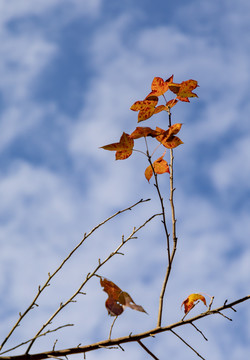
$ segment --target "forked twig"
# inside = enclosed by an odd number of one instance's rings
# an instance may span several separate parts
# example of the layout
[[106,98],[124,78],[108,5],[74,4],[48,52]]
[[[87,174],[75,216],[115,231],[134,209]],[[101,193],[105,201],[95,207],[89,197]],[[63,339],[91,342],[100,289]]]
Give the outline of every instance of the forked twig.
[[65,302],[60,304],[58,308],[44,324],[37,333],[34,337],[27,349],[25,354],[28,354],[35,341],[43,330],[47,327],[63,308],[73,301],[76,296],[83,291],[82,290],[82,289],[89,280],[94,276],[95,276],[97,271],[108,261],[115,255],[117,255],[122,246],[123,246],[131,239],[133,239],[135,234],[154,218],[162,214],[154,214],[141,225],[137,228],[134,227],[132,232],[125,240],[122,236],[122,241],[115,251],[114,251],[107,256],[106,259],[101,262],[99,258],[98,264],[92,272],[87,274],[86,278],[85,279],[81,284],[80,286],[70,298]]

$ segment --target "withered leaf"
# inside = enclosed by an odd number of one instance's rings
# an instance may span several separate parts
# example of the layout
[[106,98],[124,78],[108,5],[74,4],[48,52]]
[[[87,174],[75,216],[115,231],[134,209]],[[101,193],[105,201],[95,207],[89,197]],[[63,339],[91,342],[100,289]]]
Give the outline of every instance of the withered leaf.
[[111,281],[106,279],[107,278],[100,278],[100,283],[103,288],[103,292],[104,291],[108,294],[108,298],[105,303],[105,305],[108,311],[109,315],[114,316],[119,316],[123,311],[125,307],[129,307],[132,309],[146,313],[142,306],[135,304],[135,303],[131,297],[127,292],[123,292],[118,286]]
[[184,306],[184,311],[186,315],[199,301],[201,301],[203,302],[205,306],[207,306],[205,297],[198,293],[193,293],[195,294],[190,294],[183,302],[181,306],[181,307]]

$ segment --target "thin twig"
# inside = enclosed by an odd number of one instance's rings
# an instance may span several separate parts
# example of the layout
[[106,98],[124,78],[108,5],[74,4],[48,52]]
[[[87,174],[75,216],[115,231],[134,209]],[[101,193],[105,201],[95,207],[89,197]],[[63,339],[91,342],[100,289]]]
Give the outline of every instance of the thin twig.
[[217,313],[219,314],[230,321],[231,321],[233,320],[224,314],[220,312]]
[[195,352],[197,356],[198,356],[202,359],[205,360],[205,358],[200,355],[192,346],[185,341],[182,337],[172,330],[170,330],[173,334],[177,336],[181,341],[193,351]]
[[[34,338],[27,340],[9,349],[2,352],[0,352],[0,356],[1,355],[14,350],[22,346],[27,344],[33,340]],[[65,324],[67,325],[63,325],[51,330],[47,330],[46,332],[40,334],[39,337],[41,337],[53,332],[55,332],[63,328],[70,326],[74,326],[74,324]]]
[[55,347],[57,342],[58,342],[58,339],[56,339],[53,345],[53,351],[55,351]]
[[49,286],[52,279],[61,269],[64,265],[78,248],[79,248],[88,237],[92,235],[94,231],[95,231],[100,227],[118,215],[129,210],[130,210],[139,204],[149,201],[151,199],[142,199],[127,208],[126,208],[117,212],[94,227],[88,234],[85,233],[83,238],[68,255],[61,263],[58,267],[52,274],[48,273],[48,278],[46,282],[45,282],[43,286],[39,286],[38,289],[37,293],[31,303],[23,313],[19,313],[19,318],[16,322],[3,341],[0,347],[0,351],[1,350],[10,337],[14,331],[19,325],[22,320],[27,314],[30,310],[34,308],[34,306],[39,306],[35,303],[41,294],[45,289],[45,288]]
[[157,190],[158,196],[160,201],[162,212],[162,221],[164,228],[165,233],[167,241],[167,246],[168,260],[170,263],[170,243],[169,234],[167,228],[166,218],[164,205],[163,198],[161,194],[159,186],[158,181],[157,175],[154,169],[150,154],[149,154],[147,142],[145,137],[145,140],[147,148],[147,157],[150,165],[152,169],[155,181],[155,186]]
[[118,315],[116,316],[115,317],[111,325],[111,326],[109,334],[109,339],[111,339],[112,330],[116,320],[117,320]]
[[137,341],[140,346],[150,355],[152,355],[150,356],[156,360],[158,360],[160,359],[156,357],[143,343],[139,340]]
[[208,308],[210,310],[212,306],[214,298],[214,296],[212,296],[210,300],[210,302]]
[[123,347],[119,344],[118,343],[118,347],[123,351],[125,351]]
[[152,169],[155,180],[155,187],[156,187],[161,206],[162,212],[162,221],[167,241],[167,245],[168,263],[168,267],[169,271],[167,270],[163,283],[161,292],[159,300],[159,308],[158,313],[157,326],[160,327],[161,325],[162,318],[163,304],[163,300],[166,287],[166,286],[170,272],[171,266],[170,245],[170,241],[166,220],[165,209],[162,195],[161,194],[159,186],[158,181],[157,175],[154,169],[150,154],[149,154],[147,142],[145,137],[145,139],[147,150],[147,155],[149,163]]
[[85,279],[81,284],[80,286],[70,298],[65,302],[60,304],[58,308],[44,324],[37,333],[34,337],[34,338],[31,342],[26,351],[26,355],[29,352],[35,341],[42,331],[47,327],[63,308],[73,301],[76,296],[83,291],[82,290],[82,289],[89,280],[94,276],[95,276],[97,271],[108,261],[115,255],[118,253],[122,246],[124,246],[129,240],[133,239],[135,234],[154,218],[162,214],[154,214],[141,225],[137,228],[134,227],[132,232],[126,239],[122,238],[122,241],[115,251],[114,251],[107,256],[105,260],[101,261],[98,261],[98,264],[94,270],[90,273],[88,273]]
[[[172,250],[171,255],[171,257],[168,249],[168,264],[163,282],[162,287],[162,288],[159,299],[159,306],[158,315],[157,326],[160,327],[161,325],[162,320],[163,304],[164,297],[166,289],[172,267],[172,265],[177,247],[176,224],[175,211],[173,195],[175,190],[173,184],[173,168],[174,160],[173,151],[174,150],[170,149],[170,202],[172,218],[172,230],[173,246]],[[169,250],[169,235],[167,231],[166,233],[166,228],[165,211],[164,214],[163,222],[167,238],[168,248]],[[171,113],[169,110],[169,126],[171,126]]]
[[191,324],[203,337],[207,342],[208,340],[203,333],[197,326],[192,323]]

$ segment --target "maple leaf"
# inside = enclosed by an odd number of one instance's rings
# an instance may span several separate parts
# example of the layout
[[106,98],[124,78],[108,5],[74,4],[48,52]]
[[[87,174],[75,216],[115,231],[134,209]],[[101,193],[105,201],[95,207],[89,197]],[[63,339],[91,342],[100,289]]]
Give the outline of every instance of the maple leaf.
[[173,74],[170,78],[165,81],[160,77],[155,77],[152,82],[151,86],[151,90],[152,90],[150,94],[149,95],[161,96],[162,95],[167,91],[169,87],[169,83],[172,83],[173,79]]
[[103,292],[104,291],[108,294],[108,298],[105,303],[105,305],[108,311],[109,315],[114,316],[118,316],[123,312],[125,307],[129,307],[132,309],[142,312],[146,312],[143,308],[142,306],[135,304],[135,303],[131,297],[127,292],[123,292],[118,286],[111,281],[106,279],[107,278],[100,278],[100,283],[103,288]]
[[112,151],[116,151],[116,160],[123,160],[128,158],[132,153],[134,144],[134,140],[127,134],[124,131],[118,143],[114,143],[100,147],[106,150]]
[[154,113],[155,107],[157,105],[158,101],[158,97],[156,96],[152,96],[148,95],[144,100],[140,101],[137,101],[129,108],[134,111],[139,111],[138,116],[138,122],[140,122],[146,120],[151,117]]
[[192,92],[198,85],[197,81],[195,80],[189,79],[191,80],[184,81],[181,83],[180,84],[174,83],[169,84],[169,89],[174,93],[177,95],[177,99],[181,100],[179,101],[189,102],[189,97],[198,97],[197,94],[196,94]]
[[[165,151],[163,155],[159,158],[152,163],[154,164],[148,166],[145,171],[145,176],[148,181],[149,182],[153,174],[153,170],[154,169],[154,172],[157,174],[162,174],[168,172],[169,174],[169,167],[167,161],[163,159],[165,155],[166,151]],[[153,167],[153,169],[152,170],[152,165]]]
[[200,294],[190,294],[183,302],[181,306],[181,308],[184,304],[184,311],[186,315],[199,301],[201,301],[203,302],[205,306],[207,306],[205,297]]
[[136,129],[130,134],[130,138],[134,139],[138,139],[138,138],[150,136],[152,137],[156,137],[160,133],[150,128],[151,127],[136,127]]
[[160,134],[155,138],[160,142],[161,142],[164,147],[171,149],[183,144],[183,142],[176,136],[174,135],[176,134],[180,131],[182,124],[178,123],[171,126],[170,126],[168,130],[164,130],[158,127],[156,127],[156,132],[157,130]]

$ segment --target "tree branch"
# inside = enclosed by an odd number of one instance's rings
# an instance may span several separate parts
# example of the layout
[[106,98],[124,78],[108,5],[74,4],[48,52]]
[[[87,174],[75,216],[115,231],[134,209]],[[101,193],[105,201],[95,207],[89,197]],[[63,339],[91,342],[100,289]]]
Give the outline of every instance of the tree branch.
[[96,350],[101,348],[106,347],[114,346],[137,341],[146,338],[150,337],[157,334],[172,330],[179,327],[196,321],[200,319],[220,312],[224,310],[232,307],[246,301],[250,299],[250,295],[249,295],[230,303],[224,305],[215,309],[209,310],[184,321],[180,321],[176,323],[163,327],[157,327],[153,329],[149,330],[145,332],[133,335],[131,334],[123,337],[112,339],[104,340],[93,344],[66,349],[33,354],[27,354],[12,356],[1,356],[0,360],[37,360],[46,359],[50,357],[60,357],[80,353],[84,353]]

